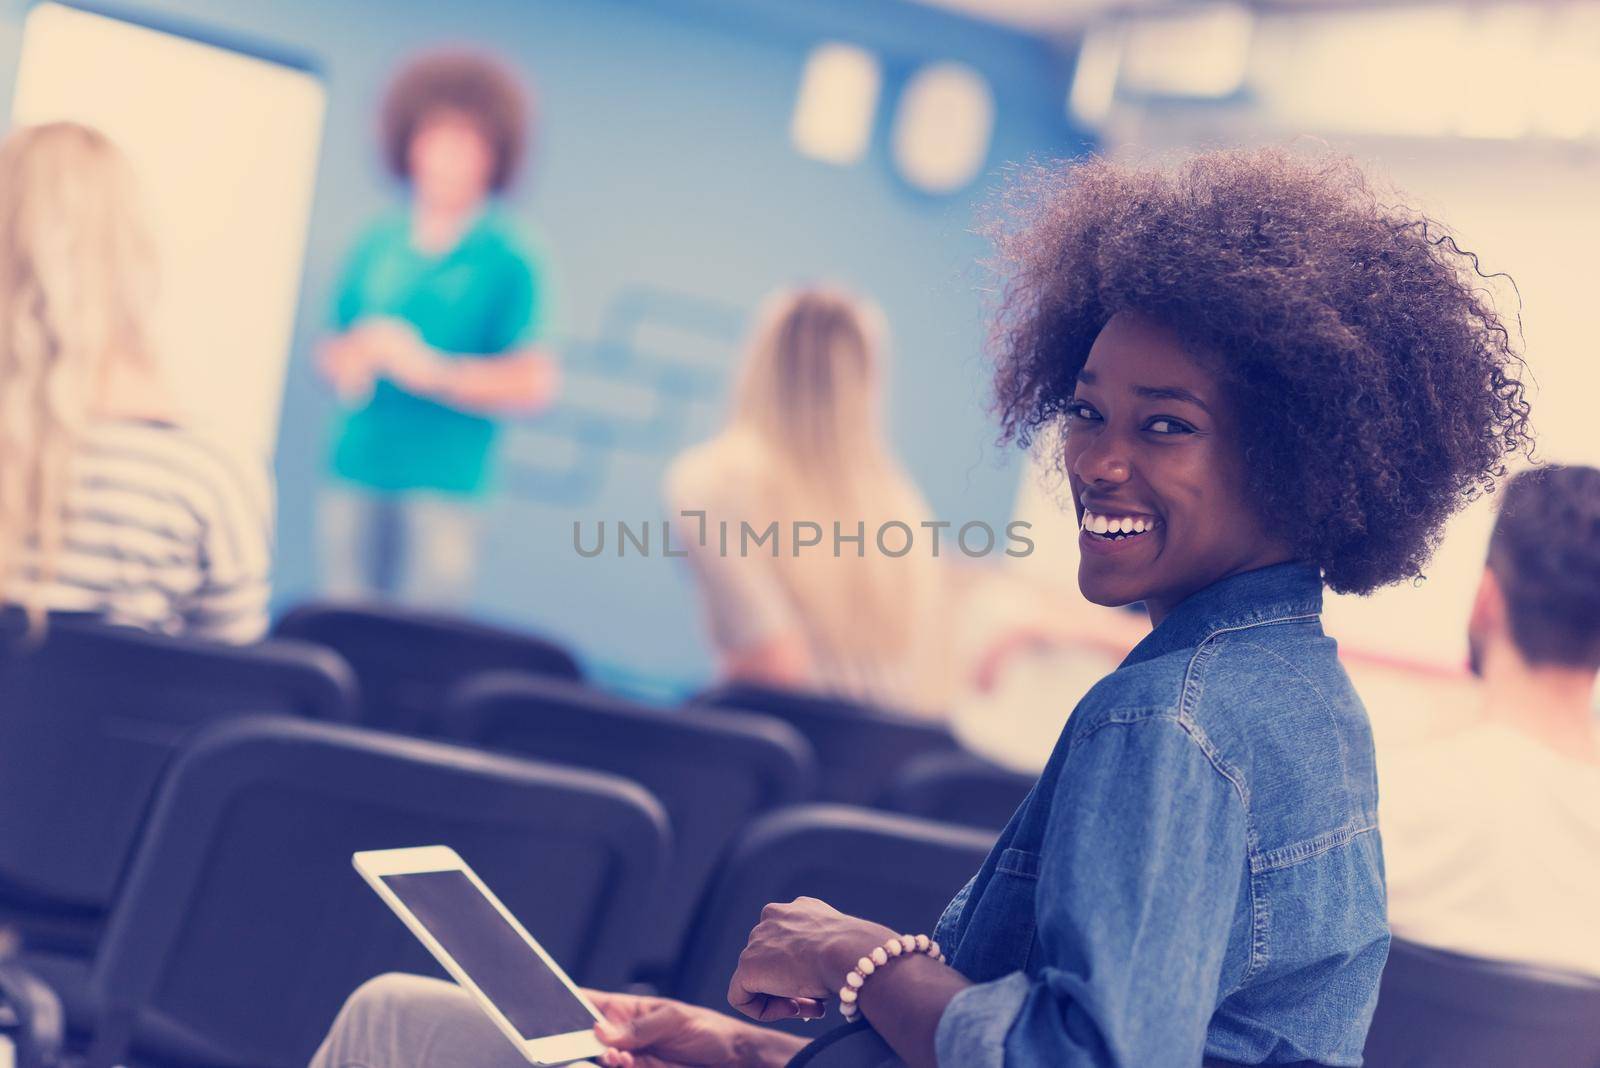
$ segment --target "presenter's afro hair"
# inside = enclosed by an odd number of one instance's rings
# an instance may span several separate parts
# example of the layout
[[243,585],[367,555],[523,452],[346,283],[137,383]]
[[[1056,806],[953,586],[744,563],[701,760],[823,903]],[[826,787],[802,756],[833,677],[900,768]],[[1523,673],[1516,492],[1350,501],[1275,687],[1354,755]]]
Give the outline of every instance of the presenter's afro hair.
[[393,79],[386,94],[381,112],[381,137],[386,163],[391,173],[403,181],[409,179],[409,151],[412,138],[430,113],[448,109],[468,115],[481,129],[494,157],[490,187],[496,192],[503,191],[515,175],[525,150],[532,107],[528,95],[515,75],[495,59],[474,52],[440,51],[426,53],[410,60]]

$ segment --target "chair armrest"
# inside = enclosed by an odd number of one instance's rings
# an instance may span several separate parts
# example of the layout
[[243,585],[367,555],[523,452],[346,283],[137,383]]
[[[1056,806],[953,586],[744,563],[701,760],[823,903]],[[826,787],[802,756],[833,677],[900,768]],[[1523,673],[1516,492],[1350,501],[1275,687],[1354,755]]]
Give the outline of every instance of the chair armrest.
[[19,1068],[52,1068],[60,1062],[64,1039],[64,1019],[61,1003],[54,991],[39,978],[15,961],[0,961],[0,1019],[10,1016],[6,1023],[15,1028],[16,1062]]

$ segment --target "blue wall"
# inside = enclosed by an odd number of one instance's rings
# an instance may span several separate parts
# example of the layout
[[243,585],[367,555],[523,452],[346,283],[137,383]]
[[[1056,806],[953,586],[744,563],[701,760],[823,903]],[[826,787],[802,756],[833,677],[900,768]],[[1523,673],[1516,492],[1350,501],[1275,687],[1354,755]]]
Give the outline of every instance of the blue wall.
[[[406,53],[443,42],[483,44],[532,74],[543,113],[536,160],[508,207],[540,239],[556,277],[558,334],[573,370],[573,391],[557,412],[512,435],[506,493],[491,507],[474,610],[568,638],[603,677],[644,687],[692,685],[710,668],[695,605],[679,561],[578,557],[572,547],[572,521],[660,519],[659,480],[672,451],[714,430],[744,314],[772,287],[799,278],[827,276],[868,291],[886,307],[895,339],[889,405],[895,443],[943,518],[1005,520],[1015,484],[1015,459],[998,454],[981,402],[985,391],[977,262],[985,249],[969,228],[992,178],[953,198],[921,196],[898,179],[888,157],[888,122],[904,79],[926,60],[957,59],[976,67],[992,84],[999,110],[989,170],[1029,157],[1070,155],[1084,148],[1062,114],[1068,71],[1044,43],[897,0],[686,0],[667,5],[603,0],[462,0],[449,4],[379,0],[154,0],[117,6],[130,15],[186,23],[259,46],[304,55],[326,79],[328,114],[277,461],[280,496],[278,607],[315,590],[313,511],[332,406],[307,360],[344,250],[373,213],[397,196],[377,164],[372,134],[376,104],[389,72]],[[852,41],[878,52],[887,74],[872,151],[860,165],[842,169],[799,157],[789,145],[787,124],[808,49],[828,38]],[[14,72],[24,3],[0,2],[0,61]]]

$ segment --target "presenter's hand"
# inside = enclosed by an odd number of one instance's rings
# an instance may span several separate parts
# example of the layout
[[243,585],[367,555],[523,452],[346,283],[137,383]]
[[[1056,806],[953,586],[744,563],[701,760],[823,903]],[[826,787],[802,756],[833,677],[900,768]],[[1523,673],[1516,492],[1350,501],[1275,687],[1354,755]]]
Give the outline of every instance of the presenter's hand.
[[710,1068],[717,1065],[732,1068],[781,1068],[806,1043],[802,1038],[745,1024],[715,1011],[662,998],[585,991],[605,1019],[595,1026],[596,1035],[608,1048],[599,1061],[608,1068]]
[[333,388],[340,401],[351,406],[364,402],[372,391],[376,370],[372,359],[358,335],[348,333],[325,340],[320,346],[317,355],[318,370]]
[[824,1004],[835,996],[846,975],[861,956],[898,933],[886,927],[842,913],[816,898],[801,897],[787,904],[773,903],[764,907],[759,924],[754,928],[729,986],[729,1004],[752,1018],[765,1021],[795,1017],[812,1018],[822,1014]]
[[395,318],[381,317],[365,321],[357,332],[362,344],[369,353],[378,372],[412,393],[428,396],[442,390],[449,368],[449,361],[425,343],[420,334],[411,324]]

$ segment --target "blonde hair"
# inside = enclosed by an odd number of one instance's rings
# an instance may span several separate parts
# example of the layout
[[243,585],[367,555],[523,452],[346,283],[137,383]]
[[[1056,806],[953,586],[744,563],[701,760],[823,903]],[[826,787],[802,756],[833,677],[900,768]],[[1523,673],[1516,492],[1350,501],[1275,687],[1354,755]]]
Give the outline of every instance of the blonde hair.
[[[73,448],[95,406],[107,361],[115,357],[148,358],[147,310],[153,295],[150,242],[137,209],[137,191],[130,166],[120,151],[102,134],[80,124],[61,122],[18,129],[0,144],[0,595],[11,584],[24,560],[32,559],[42,576],[51,577],[61,538],[63,500]],[[37,626],[43,608],[29,603],[29,617]]]
[[[776,293],[763,304],[750,340],[726,433],[752,445],[760,458],[761,483],[755,495],[767,520],[815,522],[823,527],[823,544],[798,556],[786,550],[778,555],[780,581],[808,624],[813,643],[821,642],[847,660],[852,656],[892,658],[907,654],[935,613],[929,599],[937,585],[938,566],[924,549],[926,531],[918,527],[929,511],[918,490],[893,457],[886,438],[881,403],[886,325],[876,306],[839,288],[817,286]],[[901,558],[885,556],[874,541],[882,523],[901,521],[913,530],[918,546]],[[864,525],[864,557],[849,543],[833,556],[835,521],[851,537]],[[898,551],[905,535],[891,533],[888,544]]]

